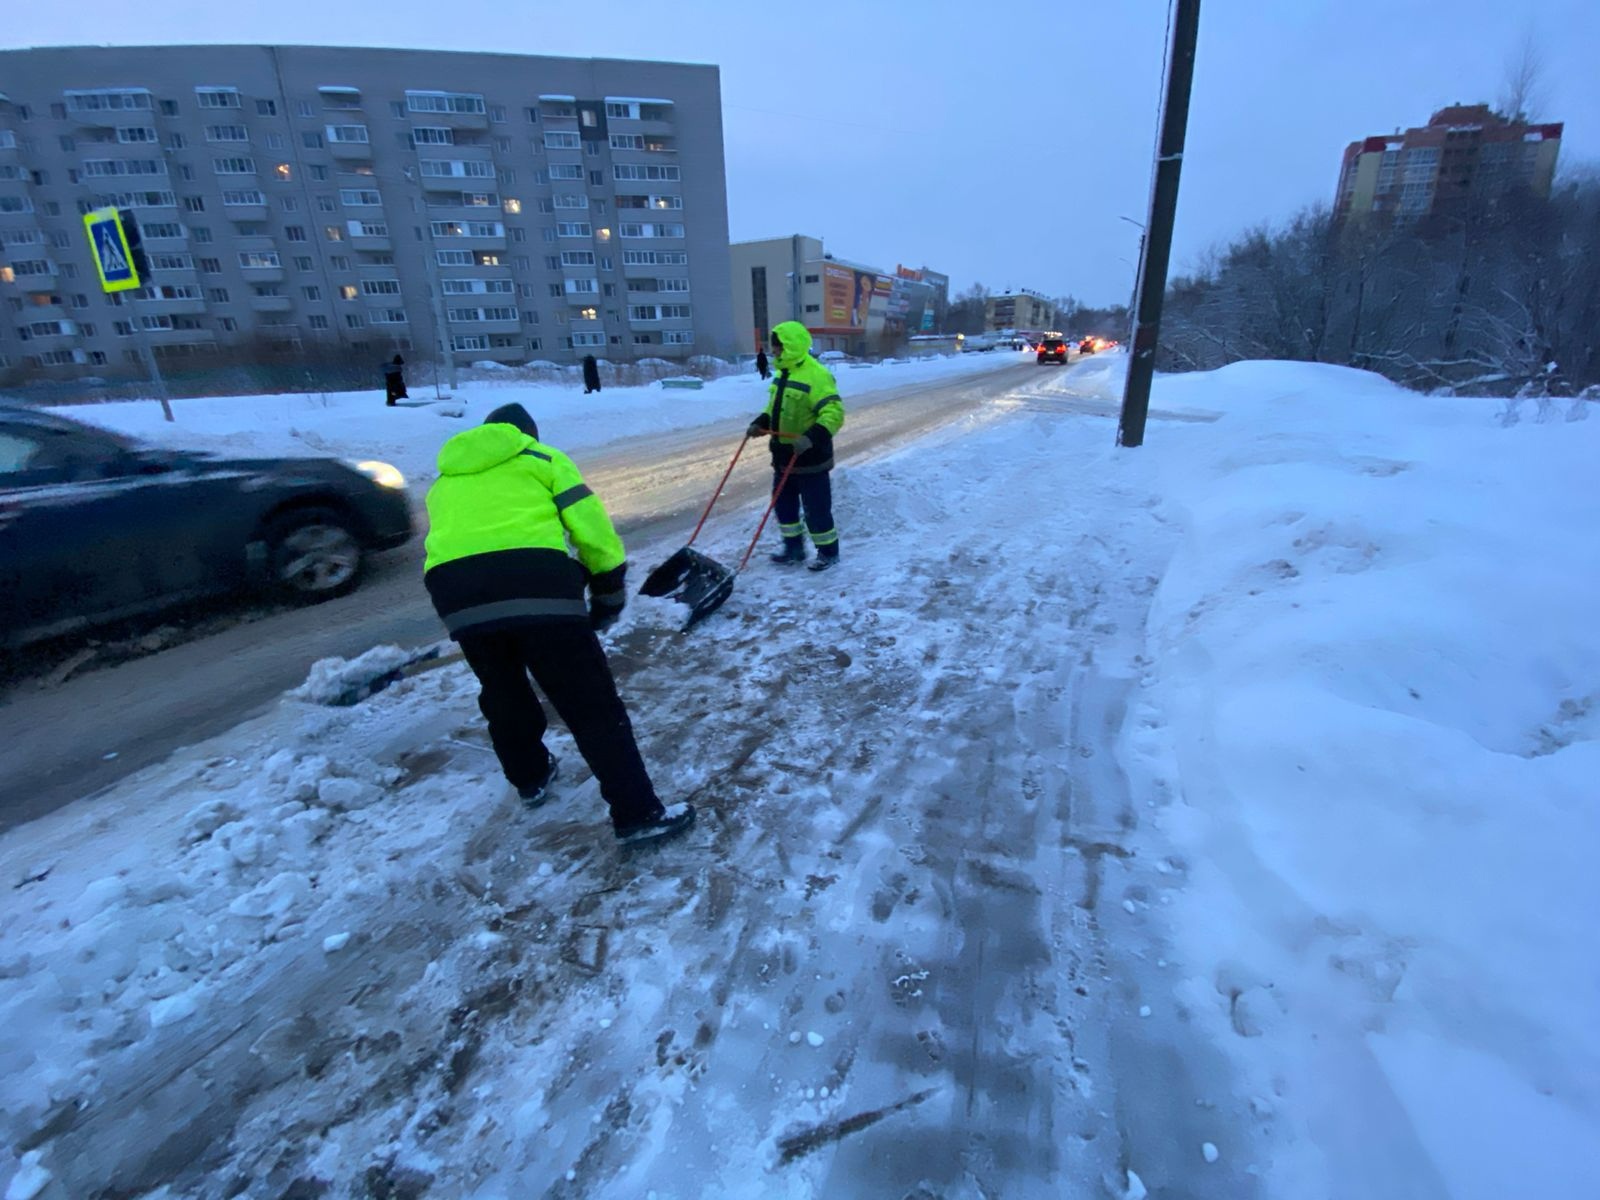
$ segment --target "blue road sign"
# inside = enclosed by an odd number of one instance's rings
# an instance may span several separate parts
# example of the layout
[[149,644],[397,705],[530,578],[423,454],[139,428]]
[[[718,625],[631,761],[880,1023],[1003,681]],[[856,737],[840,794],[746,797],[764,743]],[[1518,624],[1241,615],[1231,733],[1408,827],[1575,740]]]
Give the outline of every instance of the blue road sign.
[[140,288],[141,282],[119,213],[116,208],[101,208],[85,214],[84,223],[103,288],[107,293]]

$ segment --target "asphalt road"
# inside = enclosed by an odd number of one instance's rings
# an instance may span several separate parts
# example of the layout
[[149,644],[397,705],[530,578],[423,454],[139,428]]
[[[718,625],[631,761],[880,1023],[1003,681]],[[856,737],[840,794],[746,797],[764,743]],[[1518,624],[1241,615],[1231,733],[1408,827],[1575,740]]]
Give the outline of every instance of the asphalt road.
[[[286,690],[301,684],[314,661],[328,656],[352,657],[378,644],[421,645],[443,636],[420,581],[421,538],[376,560],[364,585],[351,595],[322,605],[274,613],[121,665],[71,679],[57,688],[15,690],[0,707],[0,741],[6,745],[5,768],[0,775],[0,831],[103,790],[181,748],[211,737],[265,710]],[[622,442],[594,454],[578,454],[580,466],[632,548],[688,532],[736,445],[739,431],[721,425]],[[1030,358],[1022,364],[942,383],[852,393],[843,378],[850,418],[838,453],[845,464],[858,462],[916,439],[1040,378]],[[771,484],[760,445],[746,452],[722,502],[731,508],[760,496]],[[635,586],[651,564],[635,559]]]

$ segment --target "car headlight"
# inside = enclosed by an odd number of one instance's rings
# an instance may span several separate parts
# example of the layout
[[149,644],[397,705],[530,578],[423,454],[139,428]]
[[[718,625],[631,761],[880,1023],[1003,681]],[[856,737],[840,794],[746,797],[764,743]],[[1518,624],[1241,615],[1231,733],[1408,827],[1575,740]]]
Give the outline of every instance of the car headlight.
[[380,486],[399,490],[405,487],[404,475],[393,465],[379,461],[361,461],[350,463],[354,468]]

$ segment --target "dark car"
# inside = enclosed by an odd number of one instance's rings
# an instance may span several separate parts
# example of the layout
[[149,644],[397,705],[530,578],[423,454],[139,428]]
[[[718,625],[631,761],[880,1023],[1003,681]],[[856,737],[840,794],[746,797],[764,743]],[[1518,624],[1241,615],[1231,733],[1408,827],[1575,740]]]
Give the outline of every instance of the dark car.
[[1081,340],[1078,346],[1078,351],[1080,355],[1090,355],[1094,354],[1099,346],[1099,339],[1093,336],[1087,336]]
[[1037,352],[1037,363],[1041,365],[1051,362],[1066,364],[1068,360],[1068,345],[1065,339],[1060,337],[1048,337],[1041,340]]
[[164,608],[195,598],[254,589],[305,603],[337,596],[356,587],[368,552],[398,546],[414,535],[410,507],[401,473],[384,463],[353,464],[326,458],[229,459],[203,453],[150,447],[90,425],[29,409],[0,406],[0,645],[15,645]]

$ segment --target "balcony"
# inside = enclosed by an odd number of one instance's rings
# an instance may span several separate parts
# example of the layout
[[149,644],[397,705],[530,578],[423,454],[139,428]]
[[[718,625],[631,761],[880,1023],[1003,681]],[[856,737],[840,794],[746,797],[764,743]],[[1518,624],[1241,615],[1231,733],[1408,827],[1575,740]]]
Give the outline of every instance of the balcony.
[[[52,269],[46,274],[17,274],[14,278],[14,286],[20,291],[27,294],[48,293],[57,293],[59,273],[52,263]],[[5,276],[0,274],[0,282],[5,282]],[[4,270],[10,271],[11,267]]]
[[207,302],[202,299],[155,299],[138,301],[135,311],[141,315],[168,315],[172,316],[185,315],[202,316],[208,312]]
[[342,161],[356,161],[363,162],[370,161],[373,156],[372,148],[370,142],[343,141],[328,141],[326,147],[334,159]]
[[280,266],[275,267],[267,266],[249,266],[241,268],[241,272],[245,280],[251,284],[258,284],[281,283],[286,279],[286,271]]
[[270,214],[269,206],[263,203],[259,205],[253,204],[240,204],[224,205],[221,209],[224,219],[234,222],[258,222],[267,220]]
[[434,248],[438,250],[491,251],[505,251],[508,247],[508,240],[504,233],[494,236],[472,235],[448,235],[434,232],[431,237]]
[[450,331],[453,336],[468,336],[476,334],[487,335],[520,334],[523,329],[519,318],[505,321],[480,321],[462,322],[452,321],[448,322]]
[[293,311],[293,301],[291,297],[285,296],[251,296],[250,305],[255,312],[269,312],[276,313]]
[[362,236],[347,236],[345,244],[355,251],[372,253],[381,252],[391,252],[393,248],[392,238],[388,236]]
[[487,130],[490,124],[489,116],[486,110],[481,112],[440,111],[424,110],[420,111],[412,107],[408,99],[407,116],[414,125],[446,127],[454,129]]

